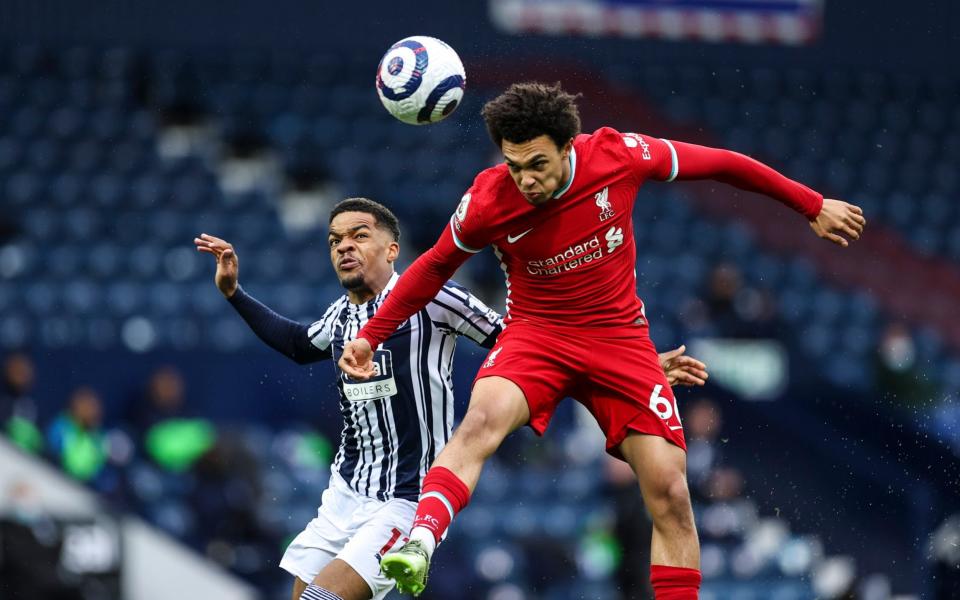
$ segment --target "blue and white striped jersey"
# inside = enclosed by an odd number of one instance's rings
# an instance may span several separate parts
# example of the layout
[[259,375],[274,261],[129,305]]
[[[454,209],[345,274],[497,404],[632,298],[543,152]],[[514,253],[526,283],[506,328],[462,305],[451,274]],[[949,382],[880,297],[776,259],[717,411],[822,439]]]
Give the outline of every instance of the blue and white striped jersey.
[[[382,500],[400,498],[417,501],[423,477],[451,435],[453,420],[452,364],[457,336],[465,336],[484,347],[492,347],[502,327],[501,316],[455,282],[448,282],[430,304],[402,324],[374,353],[375,376],[367,381],[356,381],[349,378],[336,366],[341,410],[344,421],[341,441],[333,467],[356,493]],[[350,303],[345,295],[330,305],[323,317],[308,328],[309,341],[321,351],[328,352],[336,365],[346,342],[351,341],[385,300],[400,276],[395,273],[384,290],[369,302],[359,305]]]

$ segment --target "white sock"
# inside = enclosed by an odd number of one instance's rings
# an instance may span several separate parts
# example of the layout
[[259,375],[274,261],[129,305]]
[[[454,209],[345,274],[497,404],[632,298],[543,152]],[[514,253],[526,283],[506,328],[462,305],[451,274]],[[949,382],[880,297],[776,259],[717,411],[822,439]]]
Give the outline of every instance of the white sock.
[[411,541],[415,540],[421,542],[426,550],[429,558],[432,558],[432,555],[436,547],[436,540],[433,532],[427,528],[418,526],[413,528],[409,537]]

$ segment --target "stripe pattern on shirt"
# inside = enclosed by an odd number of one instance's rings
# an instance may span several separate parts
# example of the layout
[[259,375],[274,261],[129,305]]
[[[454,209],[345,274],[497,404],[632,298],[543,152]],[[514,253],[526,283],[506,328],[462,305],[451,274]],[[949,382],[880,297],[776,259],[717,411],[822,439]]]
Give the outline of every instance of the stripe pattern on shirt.
[[453,424],[452,364],[457,337],[464,336],[481,345],[491,347],[502,327],[501,317],[458,284],[450,282],[444,285],[433,301],[401,325],[374,353],[375,375],[367,382],[352,381],[336,366],[346,342],[352,340],[385,300],[399,276],[394,274],[384,291],[365,304],[351,304],[345,296],[332,303],[321,319],[312,324],[308,331],[312,343],[321,349],[330,348],[338,381],[340,410],[343,418],[341,442],[332,467],[355,492],[381,501],[397,497],[417,501],[423,477],[451,435]]

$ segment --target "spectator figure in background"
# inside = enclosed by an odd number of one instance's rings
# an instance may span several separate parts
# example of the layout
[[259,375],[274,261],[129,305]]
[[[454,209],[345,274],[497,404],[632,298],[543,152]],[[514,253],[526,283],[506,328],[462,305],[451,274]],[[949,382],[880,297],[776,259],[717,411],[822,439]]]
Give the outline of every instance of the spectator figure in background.
[[97,393],[89,387],[80,387],[74,391],[70,397],[66,410],[56,417],[47,432],[48,449],[56,463],[65,471],[76,479],[86,482],[92,482],[102,471],[107,461],[107,442],[102,427],[102,403]]
[[905,324],[896,322],[889,324],[882,336],[875,355],[876,382],[879,390],[893,399],[894,404],[908,408],[923,405],[931,405],[936,398],[935,389],[921,371],[918,361],[916,345],[910,330]]
[[710,276],[706,297],[707,312],[717,335],[722,337],[749,338],[776,337],[776,308],[773,298],[766,292],[744,285],[740,269],[735,265],[723,263],[714,268]]
[[722,423],[720,411],[715,402],[708,398],[701,398],[690,404],[684,417],[684,422],[687,436],[687,473],[691,494],[695,501],[705,501],[708,495],[708,484],[711,472],[718,463],[719,448],[717,443]]
[[0,429],[16,444],[25,450],[35,454],[43,449],[43,436],[38,426],[37,409],[36,401],[30,396],[35,380],[35,370],[32,360],[24,353],[13,353],[7,357],[3,364],[2,379],[0,383]]
[[746,531],[757,519],[757,510],[753,501],[743,497],[745,481],[741,471],[731,467],[720,467],[711,471],[707,484],[707,505],[703,510],[701,520],[701,535],[705,538],[712,538],[716,540],[736,540],[741,538]]
[[[200,543],[207,555],[226,567],[252,578],[260,576],[267,577],[265,565],[269,559],[259,548],[274,550],[276,542],[261,524],[257,511],[263,499],[262,478],[259,459],[247,446],[242,436],[232,432],[223,432],[209,450],[202,453],[190,467],[193,483],[188,492],[188,506],[194,511],[197,527],[189,537]],[[242,553],[237,552],[238,547],[244,549]]]
[[183,378],[177,369],[171,366],[162,366],[151,373],[145,387],[143,401],[134,406],[131,420],[138,432],[145,433],[156,424],[172,418],[180,418],[184,416],[185,412],[184,390],[185,386]]
[[193,465],[195,461],[212,447],[216,441],[216,430],[208,420],[190,417],[185,399],[183,376],[174,367],[164,366],[153,372],[148,381],[143,399],[134,406],[130,420],[137,439],[148,456],[159,466],[168,471],[183,472]]
[[721,335],[738,336],[743,324],[736,311],[735,302],[742,285],[742,278],[739,270],[736,266],[728,264],[720,264],[715,267],[710,275],[706,297],[706,301],[711,318]]

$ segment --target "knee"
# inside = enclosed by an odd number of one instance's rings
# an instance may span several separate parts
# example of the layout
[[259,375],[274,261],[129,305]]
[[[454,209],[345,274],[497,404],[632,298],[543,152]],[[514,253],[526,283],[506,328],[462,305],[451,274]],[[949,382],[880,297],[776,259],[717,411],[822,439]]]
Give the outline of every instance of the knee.
[[674,472],[669,474],[665,474],[654,488],[648,502],[648,509],[655,522],[669,522],[675,525],[686,526],[693,526],[693,520],[691,502],[686,477],[680,472]]
[[485,455],[492,454],[500,444],[507,433],[506,428],[502,426],[495,411],[489,407],[477,406],[469,409],[457,430],[457,436],[462,438],[465,442],[478,449],[482,449]]

